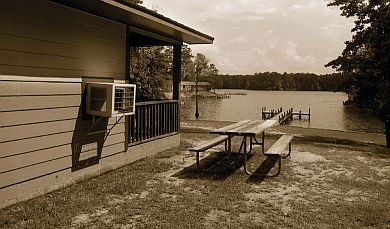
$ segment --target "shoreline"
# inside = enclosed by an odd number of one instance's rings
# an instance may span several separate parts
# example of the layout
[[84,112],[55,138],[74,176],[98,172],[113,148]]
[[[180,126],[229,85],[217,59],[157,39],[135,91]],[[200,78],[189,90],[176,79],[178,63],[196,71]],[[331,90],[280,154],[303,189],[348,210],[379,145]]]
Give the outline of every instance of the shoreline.
[[[382,146],[386,146],[386,136],[378,133],[370,133],[350,131],[340,130],[336,130],[313,128],[300,127],[285,125],[282,125],[271,128],[266,134],[274,135],[287,134],[291,134],[298,138],[298,139],[311,141],[322,142],[342,143],[347,144],[366,144]],[[181,131],[186,132],[204,132],[206,133],[212,130],[217,129],[235,122],[227,121],[202,120],[181,120]]]

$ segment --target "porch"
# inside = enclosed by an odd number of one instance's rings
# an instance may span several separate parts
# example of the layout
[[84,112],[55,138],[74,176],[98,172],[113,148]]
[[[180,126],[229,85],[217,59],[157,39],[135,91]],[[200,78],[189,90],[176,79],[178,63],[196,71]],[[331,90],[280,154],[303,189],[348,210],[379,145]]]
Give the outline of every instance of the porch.
[[179,133],[180,120],[179,119],[179,100],[162,100],[160,101],[140,102],[136,103],[136,108],[135,115],[128,117],[128,146],[130,147],[136,145],[171,136]]

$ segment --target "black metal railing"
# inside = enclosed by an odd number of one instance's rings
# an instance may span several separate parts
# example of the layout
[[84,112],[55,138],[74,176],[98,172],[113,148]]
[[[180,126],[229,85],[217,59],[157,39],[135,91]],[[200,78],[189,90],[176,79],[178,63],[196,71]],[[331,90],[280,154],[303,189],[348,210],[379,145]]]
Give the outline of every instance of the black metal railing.
[[150,140],[175,133],[179,131],[179,105],[178,100],[161,100],[163,101],[140,102],[136,103],[135,111],[135,115],[129,116],[129,144],[142,142],[146,140]]

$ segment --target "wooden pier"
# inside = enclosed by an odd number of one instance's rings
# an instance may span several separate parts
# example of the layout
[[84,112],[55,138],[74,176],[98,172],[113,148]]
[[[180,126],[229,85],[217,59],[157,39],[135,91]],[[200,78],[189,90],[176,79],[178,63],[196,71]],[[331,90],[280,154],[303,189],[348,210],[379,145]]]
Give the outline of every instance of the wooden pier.
[[270,119],[281,113],[282,113],[282,108],[276,109],[272,109],[268,111],[267,112],[266,107],[262,107],[262,111],[261,116],[262,116],[262,120],[265,120]]
[[282,108],[276,109],[272,109],[268,111],[267,112],[266,107],[262,107],[261,114],[263,120],[272,119],[278,120],[279,122],[279,124],[286,124],[293,119],[293,115],[298,116],[299,120],[303,119],[301,118],[307,115],[309,123],[310,121],[311,115],[311,111],[309,107],[308,113],[305,113],[300,110],[299,112],[293,112],[293,108],[291,108],[285,112],[283,112]]
[[247,96],[247,93],[245,92],[227,92],[223,93],[226,95],[230,95],[230,96],[234,95]]

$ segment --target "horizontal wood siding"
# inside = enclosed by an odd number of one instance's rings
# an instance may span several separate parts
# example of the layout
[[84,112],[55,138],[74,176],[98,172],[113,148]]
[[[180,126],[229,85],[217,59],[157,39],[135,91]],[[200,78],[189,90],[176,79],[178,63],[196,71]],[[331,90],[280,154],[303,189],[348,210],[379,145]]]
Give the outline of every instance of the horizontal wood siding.
[[[0,111],[0,118],[1,122],[0,133],[0,189],[6,187],[10,186],[48,174],[70,168],[72,167],[72,142],[76,136],[81,141],[94,142],[94,134],[84,136],[92,126],[92,120],[82,120],[79,106],[81,102],[81,95],[78,95],[79,100],[75,103],[79,105],[61,108],[55,107],[55,103],[47,103],[46,107],[34,108],[31,103],[28,109],[13,108],[9,111]],[[125,139],[125,119],[109,118],[102,128],[108,132],[108,136],[105,140],[100,157],[104,157],[124,151]],[[12,98],[15,102],[28,98],[34,97],[41,98],[41,96],[20,96],[16,95],[14,96],[0,97],[0,99],[8,99]],[[57,95],[46,95],[45,98],[49,98],[52,96],[56,98],[61,97],[60,101],[73,96],[65,95],[61,96]],[[41,82],[41,85],[44,84],[48,87],[53,83]],[[72,85],[80,88],[82,83]],[[102,129],[98,124],[96,129]],[[7,84],[7,82],[1,81],[1,83]],[[29,100],[34,102],[34,98]],[[38,104],[43,105],[39,101]]]
[[[62,152],[56,153],[55,158],[51,155],[42,154],[41,150],[32,153],[11,157],[4,158],[4,162],[6,162],[15,165],[11,169],[9,166],[5,166],[6,171],[0,173],[1,188],[21,182],[36,178],[37,177],[73,167],[72,166],[72,157],[71,148],[70,144],[64,148]],[[124,152],[124,146],[123,144],[124,134],[115,134],[109,136],[108,140],[103,149],[103,153],[101,157],[106,157],[120,152]],[[19,159],[23,158],[23,160]],[[3,171],[3,165],[2,168]]]
[[[80,83],[55,82],[50,82],[50,84],[42,83],[43,81],[32,82],[18,81],[10,81],[2,80],[0,86],[0,96],[3,97],[27,96],[30,95],[35,96],[42,95],[40,96],[57,95],[81,95],[81,87]],[[2,101],[3,103],[3,98]]]
[[[69,132],[80,131],[85,131],[89,129],[91,125],[92,121],[82,123],[76,126],[77,119],[68,119],[70,120],[57,121],[38,123],[26,125],[13,126],[2,128],[2,131],[0,131],[0,143],[3,143],[13,141],[40,137],[49,135],[60,134]],[[116,119],[109,119],[107,129],[114,129],[110,132],[112,133],[120,131],[123,132],[125,131],[123,125],[125,121],[121,119],[117,124]]]
[[76,107],[80,106],[81,95],[71,95],[67,96],[59,95],[48,96],[45,95],[41,96],[28,96],[18,97],[20,96],[14,97],[2,97],[1,100],[0,112],[10,112],[28,110],[46,109],[50,109],[64,107]]
[[[108,163],[110,157],[125,152],[125,118],[105,118],[91,130],[93,119],[83,116],[81,106],[84,83],[92,80],[104,82],[125,79],[126,29],[125,25],[69,8],[50,1],[38,0],[34,1],[6,0],[1,3],[0,14],[0,158],[0,204],[22,195],[33,196],[32,192],[47,187],[65,184],[73,176],[79,176],[83,171],[74,171],[75,149],[80,149],[79,161],[96,152],[101,163]],[[92,165],[84,171],[92,171],[97,165]],[[90,133],[97,130],[105,130],[107,134],[101,132]]]
[[62,77],[89,76],[114,77],[118,79],[124,79],[125,59],[125,40],[126,34],[124,25],[59,5],[50,1],[38,0],[34,1],[4,0],[0,9],[0,74],[35,76]]
[[47,109],[33,110],[29,110],[13,112],[0,112],[0,127],[18,125],[25,125],[35,123],[44,122],[57,121],[77,117],[82,114],[79,114],[79,107],[64,107],[66,108]]

